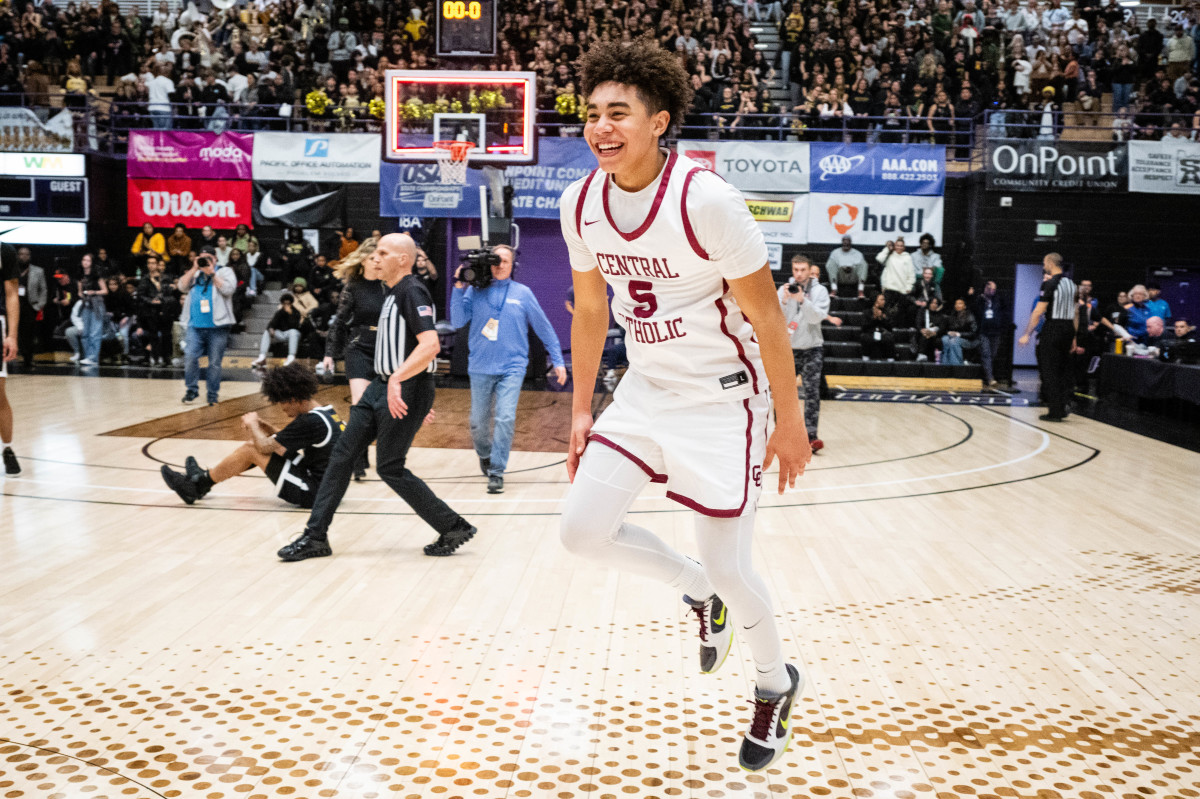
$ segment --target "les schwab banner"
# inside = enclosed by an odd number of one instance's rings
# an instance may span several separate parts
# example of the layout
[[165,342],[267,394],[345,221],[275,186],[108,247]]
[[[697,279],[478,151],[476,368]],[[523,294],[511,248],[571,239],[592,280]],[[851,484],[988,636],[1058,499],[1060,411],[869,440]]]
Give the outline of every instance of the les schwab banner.
[[942,241],[944,202],[943,197],[890,195],[814,194],[809,197],[808,240],[814,243],[838,243],[843,236],[850,235],[856,245],[883,245],[901,235],[914,250],[921,234],[932,234],[939,245]]
[[743,192],[747,206],[763,232],[764,240],[771,243],[788,244],[803,244],[808,242],[808,219],[811,196],[807,194],[789,195]]
[[128,179],[127,205],[128,225],[137,227],[149,221],[156,226],[169,227],[179,221],[191,228],[209,224],[218,229],[232,228],[239,224],[253,225],[252,202],[252,185],[250,181],[213,180],[174,180]]

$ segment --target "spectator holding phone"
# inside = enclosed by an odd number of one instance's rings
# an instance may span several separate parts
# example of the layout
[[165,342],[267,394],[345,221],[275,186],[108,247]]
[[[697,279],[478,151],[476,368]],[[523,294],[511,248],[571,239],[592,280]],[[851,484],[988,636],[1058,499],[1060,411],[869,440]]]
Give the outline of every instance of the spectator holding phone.
[[223,357],[235,318],[232,299],[237,285],[236,275],[231,267],[217,267],[215,248],[203,245],[191,266],[179,279],[179,289],[187,295],[184,303],[185,329],[185,380],[186,392],[182,401],[190,404],[198,397],[199,359],[203,353],[208,357],[206,380],[208,405],[214,405],[218,402]]

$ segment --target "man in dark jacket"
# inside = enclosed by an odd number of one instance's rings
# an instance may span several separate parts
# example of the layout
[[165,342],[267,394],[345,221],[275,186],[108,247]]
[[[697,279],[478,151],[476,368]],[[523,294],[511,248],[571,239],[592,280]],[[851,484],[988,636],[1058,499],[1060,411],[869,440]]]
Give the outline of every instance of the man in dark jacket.
[[982,292],[976,296],[973,310],[979,329],[980,356],[987,385],[992,388],[997,385],[994,369],[1002,338],[1011,322],[1011,318],[1002,298],[997,292],[997,286],[995,280],[987,280]]

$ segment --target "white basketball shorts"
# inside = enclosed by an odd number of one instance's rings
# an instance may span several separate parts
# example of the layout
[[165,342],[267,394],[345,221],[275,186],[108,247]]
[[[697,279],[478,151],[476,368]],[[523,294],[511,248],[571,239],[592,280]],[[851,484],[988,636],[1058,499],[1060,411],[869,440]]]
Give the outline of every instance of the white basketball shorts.
[[633,370],[626,372],[614,395],[614,400],[596,421],[589,437],[589,446],[604,445],[617,451],[641,468],[654,483],[666,484],[667,497],[703,515],[721,518],[738,517],[755,510],[762,487],[762,466],[769,434],[770,400],[765,391],[746,399],[723,402],[700,402],[663,389]]

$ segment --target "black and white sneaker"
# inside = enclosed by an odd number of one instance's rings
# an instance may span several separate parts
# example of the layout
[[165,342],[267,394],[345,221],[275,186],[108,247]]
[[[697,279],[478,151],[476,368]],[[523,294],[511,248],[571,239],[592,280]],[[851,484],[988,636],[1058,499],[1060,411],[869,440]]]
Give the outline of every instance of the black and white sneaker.
[[15,454],[10,447],[4,447],[2,456],[6,474],[10,476],[15,476],[21,474],[21,468]]
[[696,614],[700,623],[700,664],[702,673],[709,674],[716,672],[723,664],[731,649],[733,640],[733,626],[728,618],[727,607],[719,597],[715,594],[703,601],[696,601],[685,595],[684,599]]
[[199,498],[195,482],[185,475],[173,470],[168,466],[163,465],[160,471],[165,483],[187,504],[191,505]]
[[305,532],[292,542],[280,549],[276,555],[285,562],[293,562],[311,558],[332,556],[332,550],[327,540],[319,540],[309,537]]
[[745,735],[739,754],[739,765],[743,770],[754,772],[762,770],[772,765],[784,755],[792,737],[792,712],[794,704],[801,692],[804,684],[796,668],[788,663],[786,668],[792,684],[790,690],[779,696],[762,696],[756,688],[754,703],[754,713],[749,730]]
[[423,551],[427,556],[442,557],[451,555],[462,545],[471,539],[477,533],[477,528],[471,525],[465,519],[460,519],[454,528],[440,535],[436,541],[425,546]]

